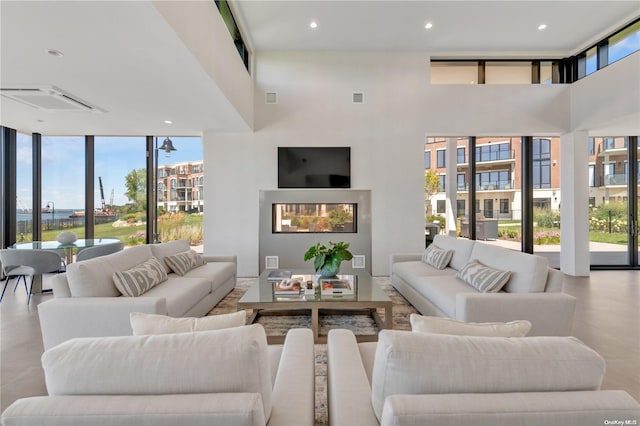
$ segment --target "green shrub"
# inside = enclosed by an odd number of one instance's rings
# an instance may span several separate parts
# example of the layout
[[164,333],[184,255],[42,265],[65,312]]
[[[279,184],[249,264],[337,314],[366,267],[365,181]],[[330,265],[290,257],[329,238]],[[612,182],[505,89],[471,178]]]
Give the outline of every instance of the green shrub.
[[427,215],[425,221],[428,223],[438,222],[440,226],[440,230],[446,229],[446,221],[445,217],[438,215]]
[[538,227],[547,228],[559,227],[560,223],[560,212],[549,209],[534,208],[534,221]]

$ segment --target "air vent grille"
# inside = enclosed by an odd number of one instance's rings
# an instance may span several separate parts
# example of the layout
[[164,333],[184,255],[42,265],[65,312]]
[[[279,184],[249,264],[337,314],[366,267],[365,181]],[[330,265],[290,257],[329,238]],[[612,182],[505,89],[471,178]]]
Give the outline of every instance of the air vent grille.
[[353,92],[352,97],[352,102],[355,104],[363,104],[364,102],[364,93],[362,92]]
[[37,109],[47,111],[62,111],[66,112],[73,111],[98,112],[105,112],[105,111],[77,97],[70,94],[55,86],[38,86],[34,87],[12,88],[0,88],[0,94],[4,97]]
[[278,99],[277,92],[271,92],[273,91],[269,92],[265,92],[265,103],[268,104],[276,104],[278,103]]

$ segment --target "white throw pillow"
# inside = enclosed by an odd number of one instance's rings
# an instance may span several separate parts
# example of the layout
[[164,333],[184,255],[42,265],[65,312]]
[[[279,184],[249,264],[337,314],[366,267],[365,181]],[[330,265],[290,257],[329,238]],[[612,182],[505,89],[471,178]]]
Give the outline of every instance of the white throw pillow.
[[453,250],[444,250],[432,243],[424,252],[422,256],[422,262],[441,270],[448,266],[451,260],[454,253]]
[[189,271],[206,263],[201,255],[193,250],[190,250],[175,254],[166,256],[164,260],[171,270],[180,276],[184,276]]
[[482,323],[464,322],[447,318],[424,316],[416,314],[410,314],[410,320],[412,331],[417,332],[469,336],[500,337],[523,337],[527,335],[533,325],[528,320],[519,320],[508,322],[494,322]]
[[242,310],[234,313],[208,316],[197,318],[188,317],[182,318],[174,318],[168,316],[135,312],[130,313],[130,321],[133,332],[133,335],[151,335],[179,333],[216,330],[244,326],[246,322],[246,311]]
[[150,289],[162,282],[167,280],[167,274],[163,266],[157,259],[153,257],[143,263],[133,268],[123,271],[117,271],[113,273],[113,280],[117,288],[124,296],[133,297],[137,297],[143,294]]
[[512,272],[492,268],[484,265],[476,260],[471,260],[459,270],[456,277],[475,288],[480,292],[486,293],[489,292],[499,292],[508,281]]

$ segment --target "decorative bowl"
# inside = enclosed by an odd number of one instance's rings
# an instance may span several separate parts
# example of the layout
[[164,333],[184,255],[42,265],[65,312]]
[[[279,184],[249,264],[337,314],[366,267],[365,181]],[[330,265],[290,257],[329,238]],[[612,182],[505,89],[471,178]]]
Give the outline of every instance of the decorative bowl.
[[76,241],[78,237],[76,233],[69,231],[65,231],[57,235],[56,239],[59,243],[64,244],[70,244]]

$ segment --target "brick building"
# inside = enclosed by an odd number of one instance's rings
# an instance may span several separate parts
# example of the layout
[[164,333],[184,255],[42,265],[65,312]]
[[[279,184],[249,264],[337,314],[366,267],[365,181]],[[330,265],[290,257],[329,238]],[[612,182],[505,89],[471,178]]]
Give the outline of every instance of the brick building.
[[192,162],[183,162],[170,165],[158,165],[158,208],[162,208],[166,211],[171,212],[183,211],[192,213],[203,212],[204,204],[204,172],[203,161],[196,161]]

